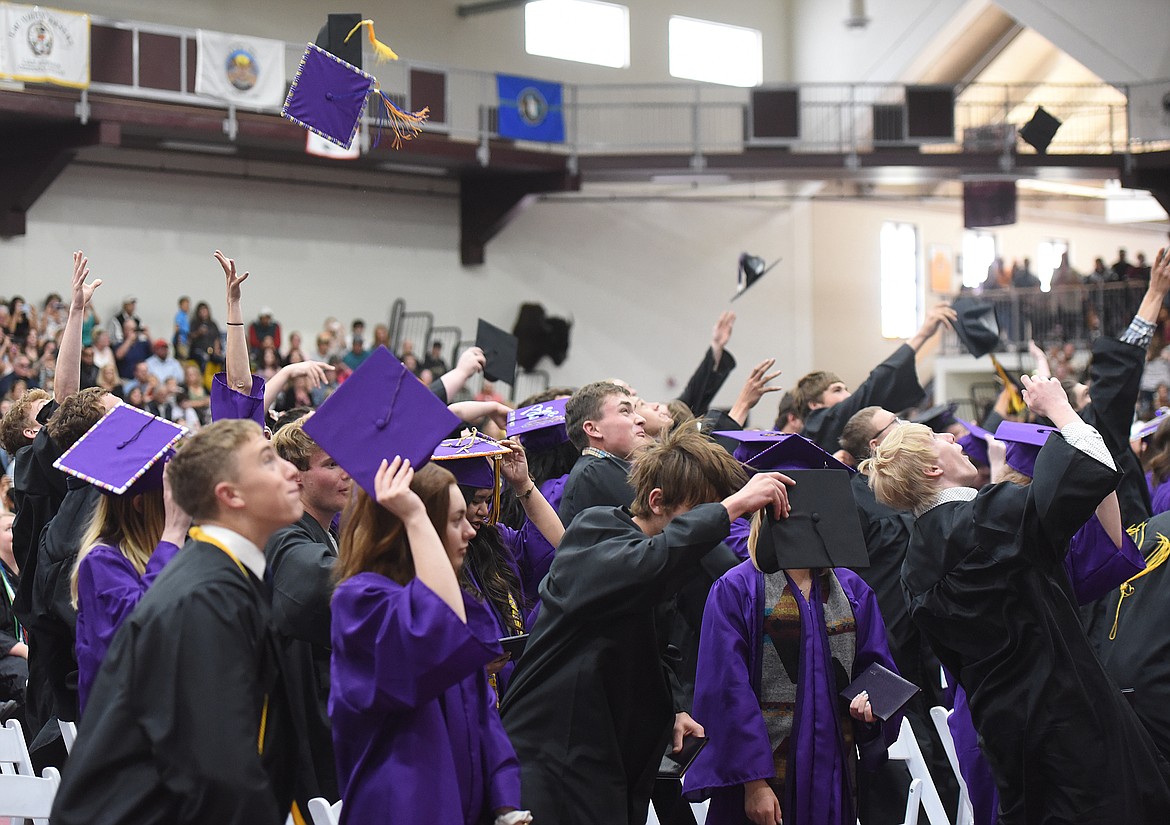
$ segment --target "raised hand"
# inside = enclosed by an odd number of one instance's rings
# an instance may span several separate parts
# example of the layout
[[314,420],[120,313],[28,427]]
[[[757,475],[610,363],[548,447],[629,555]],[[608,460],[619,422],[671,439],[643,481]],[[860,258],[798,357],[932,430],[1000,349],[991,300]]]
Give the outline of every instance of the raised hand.
[[250,273],[246,272],[241,276],[237,275],[236,261],[227,257],[219,250],[215,250],[214,255],[224,271],[226,281],[227,297],[228,302],[239,302],[241,298],[241,284],[248,279]]
[[420,512],[425,513],[425,507],[422,501],[410,487],[414,473],[409,461],[396,456],[392,462],[383,460],[375,476],[375,498],[380,505],[404,521],[409,517]]
[[102,279],[96,279],[90,283],[85,283],[90,273],[88,266],[88,259],[81,250],[73,252],[73,272],[71,294],[71,311],[83,311],[86,305],[91,301],[93,294],[102,283]]
[[1025,374],[1020,377],[1024,387],[1022,395],[1024,401],[1030,410],[1037,415],[1049,418],[1057,427],[1061,427],[1073,418],[1077,417],[1069,401],[1065,390],[1057,378],[1034,378]]
[[499,443],[509,449],[509,453],[502,456],[501,475],[519,494],[528,489],[530,476],[525,449],[517,438],[509,438]]
[[776,518],[786,518],[790,512],[790,505],[787,492],[787,486],[794,486],[796,482],[789,477],[777,472],[755,474],[740,490],[723,500],[722,504],[727,508],[731,521],[743,515],[756,512],[771,504]]
[[713,328],[712,333],[711,347],[716,354],[717,360],[731,337],[736,319],[735,313],[731,311],[724,311],[718,318]]

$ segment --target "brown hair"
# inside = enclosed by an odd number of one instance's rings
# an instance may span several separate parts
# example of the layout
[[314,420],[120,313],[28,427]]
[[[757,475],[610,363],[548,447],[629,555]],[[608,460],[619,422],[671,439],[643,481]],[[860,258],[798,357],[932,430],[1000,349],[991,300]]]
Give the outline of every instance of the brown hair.
[[520,409],[540,403],[544,403],[558,399],[570,397],[574,394],[575,390],[569,387],[551,387],[547,389],[532,395],[523,400],[518,403],[516,408]]
[[[404,586],[415,577],[413,559],[402,521],[359,488],[348,505],[342,519],[338,561],[334,567],[334,579],[339,583],[363,572],[376,572]],[[456,483],[454,474],[431,462],[415,472],[411,488],[423,502],[430,520],[440,538],[444,536],[451,503],[451,486]]]
[[1146,463],[1146,469],[1151,472],[1155,486],[1164,482],[1170,477],[1170,415],[1166,415],[1157,427],[1151,439],[1149,449],[1152,454]]
[[776,420],[774,424],[774,429],[781,430],[788,425],[788,421],[789,415],[799,420],[803,420],[804,416],[801,411],[799,394],[794,391],[789,391],[784,393],[779,403]]
[[658,441],[638,453],[632,463],[629,480],[635,491],[635,497],[630,509],[633,516],[646,517],[651,515],[649,500],[650,492],[656,488],[662,491],[662,506],[668,511],[723,499],[736,491],[746,483],[747,475],[742,466],[723,448],[693,427],[683,426],[671,430]]
[[895,426],[874,450],[871,457],[862,462],[858,470],[869,477],[869,484],[879,501],[897,510],[912,510],[925,503],[935,491],[935,482],[925,474],[926,470],[935,465],[934,434],[930,428],[921,424],[907,423]]
[[308,471],[313,454],[322,448],[303,430],[303,424],[307,416],[302,417],[281,427],[273,434],[272,445],[280,457],[290,462],[299,470]]
[[104,388],[92,387],[67,396],[47,422],[45,427],[49,435],[59,448],[63,450],[70,447],[106,414],[107,410],[101,398],[109,393]]
[[33,416],[29,414],[33,405],[38,401],[47,400],[51,397],[49,393],[42,389],[27,390],[18,400],[16,400],[0,421],[0,447],[13,456],[19,449],[33,442],[23,434],[33,420]]
[[575,448],[580,451],[589,445],[589,440],[583,429],[583,424],[587,421],[595,421],[601,416],[602,408],[607,398],[614,395],[630,397],[630,393],[625,388],[607,381],[600,381],[588,384],[576,391],[566,402],[566,425],[569,438]]
[[807,418],[811,403],[819,403],[823,394],[833,383],[840,382],[842,379],[834,373],[825,371],[816,371],[805,375],[799,380],[795,392],[799,415],[802,419]]
[[162,536],[166,524],[162,489],[155,489],[140,495],[101,495],[82,539],[70,578],[71,602],[76,609],[78,602],[78,576],[81,562],[98,543],[116,547],[131,563],[140,576],[144,574],[146,566]]
[[264,434],[254,421],[243,419],[228,419],[214,422],[181,444],[166,468],[175,501],[194,521],[199,522],[215,517],[219,510],[219,502],[214,489],[220,482],[236,480],[238,469],[236,453],[248,440]]
[[844,426],[838,442],[840,447],[850,454],[855,460],[860,461],[870,456],[869,442],[875,437],[872,420],[874,415],[883,408],[875,405],[863,408],[853,415]]

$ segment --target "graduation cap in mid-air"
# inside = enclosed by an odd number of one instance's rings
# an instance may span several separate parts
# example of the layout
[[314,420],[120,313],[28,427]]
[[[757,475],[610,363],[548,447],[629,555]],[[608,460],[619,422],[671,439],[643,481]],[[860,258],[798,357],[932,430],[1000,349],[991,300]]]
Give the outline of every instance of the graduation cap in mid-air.
[[760,471],[781,471],[795,481],[795,485],[786,488],[791,511],[787,518],[777,519],[769,507],[758,516],[764,520],[757,533],[756,564],[766,574],[785,569],[841,567],[860,568],[869,567],[869,559],[850,479],[853,471],[812,442],[798,435],[787,434],[786,438],[751,459],[747,466]]
[[416,470],[428,462],[436,446],[461,424],[460,420],[384,346],[379,346],[325,401],[319,409],[305,419],[304,430],[330,456],[336,461],[367,494],[375,498],[374,479],[382,461],[402,455]]
[[112,410],[95,424],[53,463],[55,468],[93,484],[104,492],[116,495],[135,495],[162,488],[164,465],[174,452],[175,445],[188,433],[187,428],[123,403]]
[[486,379],[493,381],[503,381],[511,385],[515,385],[517,366],[518,338],[480,318],[477,325],[476,344],[484,353],[485,361],[483,372]]
[[996,439],[1005,442],[1006,449],[1005,462],[1011,468],[1029,477],[1034,475],[1036,461],[1041,449],[1053,433],[1059,433],[1058,429],[1054,427],[1030,423],[1002,421],[994,434]]
[[494,523],[499,513],[499,503],[501,487],[501,457],[509,453],[509,448],[473,430],[460,437],[443,440],[433,451],[432,460],[451,472],[460,486],[476,489],[489,489],[493,490],[492,505],[489,515],[489,523]]
[[737,289],[731,300],[737,298],[782,260],[778,259],[770,265],[766,263],[764,259],[744,252],[739,257],[737,268]]
[[[375,77],[315,44],[308,43],[281,111],[283,117],[346,149],[350,147],[360,125],[360,118],[372,93],[384,110],[384,117],[394,133],[393,148],[399,148],[402,142],[419,134],[429,114],[428,107],[414,113],[402,109],[380,90]],[[362,20],[349,32],[344,40],[349,42],[363,26],[367,29],[370,41],[379,60],[395,60],[398,56],[375,37],[372,21]]]
[[955,331],[963,344],[974,357],[978,358],[995,350],[999,343],[999,329],[994,306],[989,300],[963,296],[955,300],[952,305],[957,317],[954,326]]

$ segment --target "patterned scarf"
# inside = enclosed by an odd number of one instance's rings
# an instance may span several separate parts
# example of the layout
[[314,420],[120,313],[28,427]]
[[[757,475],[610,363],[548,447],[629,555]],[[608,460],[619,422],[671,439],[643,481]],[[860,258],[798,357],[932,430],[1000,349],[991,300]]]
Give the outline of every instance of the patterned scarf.
[[[800,609],[786,575],[781,571],[764,575],[764,598],[763,633],[761,637],[761,683],[757,689],[772,749],[776,779],[768,780],[779,800],[784,800],[784,786],[790,754],[789,747],[794,720],[802,654],[802,625]],[[832,661],[829,676],[831,693],[835,696],[850,681],[855,653],[856,629],[852,608],[835,575],[828,569],[817,572],[814,593],[819,598]],[[846,700],[838,697],[838,726],[846,753],[853,747],[853,730]],[[855,787],[854,760],[848,760],[851,787]]]

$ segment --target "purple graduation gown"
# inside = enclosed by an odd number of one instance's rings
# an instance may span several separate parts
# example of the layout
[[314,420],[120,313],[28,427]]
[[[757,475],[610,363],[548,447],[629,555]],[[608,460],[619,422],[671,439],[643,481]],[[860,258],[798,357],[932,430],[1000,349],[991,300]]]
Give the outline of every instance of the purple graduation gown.
[[225,373],[218,373],[214,376],[210,396],[211,417],[213,422],[223,419],[249,419],[255,421],[261,427],[265,427],[264,393],[265,383],[263,377],[252,375],[252,387],[247,395],[228,386]]
[[162,540],[156,547],[141,577],[119,548],[99,543],[82,559],[78,571],[78,607],[76,629],[76,650],[78,669],[78,689],[79,711],[83,712],[94,680],[116,632],[166,565],[179,551],[179,546]]
[[[1100,598],[1145,568],[1145,563],[1139,550],[1127,533],[1123,531],[1121,548],[1116,548],[1095,514],[1072,538],[1063,563],[1079,605],[1085,605]],[[961,773],[967,786],[974,817],[974,825],[991,825],[997,820],[998,794],[992,772],[980,749],[966,694],[953,675],[948,673],[947,680],[955,689],[954,710],[948,721]]]
[[[755,686],[760,678],[764,606],[764,575],[748,560],[729,571],[713,585],[704,610],[692,717],[705,727],[710,740],[684,777],[684,797],[691,801],[711,798],[706,822],[710,825],[747,825],[743,785],[750,781],[774,777],[773,752]],[[791,736],[792,764],[786,787],[788,800],[780,800],[786,825],[853,825],[857,819],[850,799],[843,744],[838,730],[836,690],[831,695],[830,658],[826,634],[802,632],[801,677]],[[833,570],[853,610],[856,627],[853,679],[875,661],[896,672],[888,647],[885,627],[873,591],[853,572],[842,568]],[[889,745],[898,737],[901,714],[881,725],[853,724],[863,767],[870,770],[884,762]],[[812,598],[806,603],[796,588],[794,594],[801,613],[802,628],[824,628],[819,578],[814,576]]]
[[1152,504],[1151,515],[1155,515],[1170,510],[1170,480],[1159,485],[1159,486],[1152,491]]
[[339,584],[333,597],[330,713],[342,800],[341,824],[377,822],[432,823],[477,825],[484,813],[502,807],[520,808],[520,767],[503,729],[484,667],[501,653],[489,612],[468,595],[464,597],[468,622],[466,626],[435,593],[416,579],[403,586],[377,573],[361,573]]
[[[555,554],[555,549],[531,521],[526,520],[520,530],[514,530],[502,524],[496,524],[502,542],[511,553],[512,558],[510,563],[520,582],[524,601],[529,605],[534,605],[539,598],[539,585],[549,571]],[[521,609],[527,627],[529,622],[528,610],[521,604]]]

